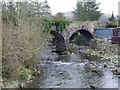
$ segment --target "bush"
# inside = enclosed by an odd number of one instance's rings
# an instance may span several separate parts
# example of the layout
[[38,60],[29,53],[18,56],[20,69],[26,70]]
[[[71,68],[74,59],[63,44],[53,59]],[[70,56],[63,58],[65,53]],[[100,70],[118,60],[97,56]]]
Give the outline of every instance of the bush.
[[109,22],[107,25],[107,28],[110,28],[117,27],[117,24],[113,22]]
[[[13,77],[18,75],[17,67],[18,68],[22,66],[29,68],[33,68],[36,63],[38,62],[37,60],[37,56],[36,56],[38,52],[38,51],[42,50],[42,47],[45,41],[46,41],[45,37],[47,38],[42,32],[42,26],[41,29],[36,26],[35,24],[31,26],[30,26],[26,23],[24,23],[21,27],[17,27],[17,30],[13,28],[15,27],[11,25],[11,26],[7,24],[8,25],[4,24],[3,25],[3,74],[4,72],[3,78],[9,78],[9,79]],[[9,73],[9,77],[8,75]]]
[[113,53],[117,55],[118,55],[118,49],[119,45],[115,44],[112,44],[108,42],[102,41],[102,42],[99,40],[95,39],[91,41],[93,42],[92,43],[91,48],[95,50],[102,51],[104,51],[101,53]]
[[[34,67],[37,62],[38,64],[38,61],[37,56],[38,52],[42,51],[44,43],[45,43],[49,36],[49,34],[43,34],[44,27],[43,29],[42,26],[42,25],[36,21],[32,21],[31,20],[31,18],[26,21],[22,20],[24,19],[19,20],[19,24],[20,25],[16,26],[10,22],[9,19],[9,17],[7,17],[7,22],[9,21],[9,23],[5,23],[2,24],[3,30],[3,35],[2,33],[3,39],[2,44],[3,42],[2,53],[2,62],[3,66],[2,69],[3,73],[2,75],[3,79],[6,78],[9,80],[10,79],[18,79],[15,77],[19,76],[21,77],[18,78],[20,79],[28,78],[27,77],[27,76],[22,75],[20,76],[19,73],[19,72],[18,68],[23,67],[28,68],[32,70],[32,69],[36,67]],[[30,24],[30,20],[31,22],[31,26]]]
[[61,33],[63,32],[63,31],[66,27],[67,26],[72,22],[61,18],[54,17],[56,18],[47,18],[43,17],[45,18],[38,18],[38,22],[39,20],[41,22],[43,27],[44,27],[44,31],[42,32],[50,32],[51,29],[54,25],[56,29],[56,30]]
[[63,32],[63,31],[66,27],[67,26],[72,22],[61,18],[53,18],[52,21],[52,25],[55,26],[56,26],[56,30],[61,33]]

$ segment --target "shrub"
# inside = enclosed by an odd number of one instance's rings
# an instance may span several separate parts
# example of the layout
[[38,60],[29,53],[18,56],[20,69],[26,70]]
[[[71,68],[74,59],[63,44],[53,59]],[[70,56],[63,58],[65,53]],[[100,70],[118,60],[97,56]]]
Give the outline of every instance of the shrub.
[[117,27],[117,24],[113,22],[109,22],[107,25],[107,28],[110,28]]
[[44,31],[42,32],[50,32],[50,31],[53,25],[54,26],[55,26],[57,31],[61,33],[63,32],[64,29],[65,31],[66,26],[67,26],[72,22],[61,18],[54,17],[56,18],[49,18],[45,17],[47,18],[43,17],[45,18],[38,18],[38,22],[39,20],[41,22],[43,27],[44,27]]

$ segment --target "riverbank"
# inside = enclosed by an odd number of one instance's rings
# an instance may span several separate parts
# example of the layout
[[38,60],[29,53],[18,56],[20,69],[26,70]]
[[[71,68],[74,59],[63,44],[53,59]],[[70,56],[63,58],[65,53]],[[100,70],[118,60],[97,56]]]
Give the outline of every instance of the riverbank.
[[92,39],[91,46],[75,46],[75,44],[73,48],[72,46],[74,52],[79,53],[84,53],[90,55],[97,55],[97,56],[107,60],[112,63],[108,66],[115,69],[117,68],[117,70],[119,66],[120,67],[119,63],[118,62],[120,58],[120,54],[119,56],[120,52],[119,51],[120,45],[116,44],[111,44],[111,43],[106,41],[102,41],[98,39],[94,39],[93,41]]
[[36,63],[36,66],[35,66],[31,68],[27,68],[23,66],[19,67],[18,70],[18,74],[19,72],[18,76],[14,77],[15,78],[12,77],[11,79],[7,79],[5,78],[1,79],[0,84],[0,88],[29,88],[28,85],[33,82],[33,81],[36,77],[37,75],[41,75],[43,73],[41,68],[39,65],[38,67]]
[[[51,51],[54,50],[52,45],[48,43],[49,44],[43,47],[47,48],[44,50],[46,51],[42,53],[42,56],[38,57],[38,58],[42,60],[41,63],[38,64],[44,66],[43,71],[45,75],[46,68],[48,69],[47,73],[49,74],[54,78],[56,78],[55,81],[59,79],[57,78],[61,78],[61,76],[60,77],[56,76],[56,74],[53,75],[51,72],[50,74],[50,69],[48,68],[51,68],[51,71],[54,65],[54,69],[61,68],[60,69],[60,70],[64,68],[64,67],[67,68],[66,71],[67,72],[69,71],[69,74],[70,73],[74,71],[70,71],[69,70],[69,64],[72,65],[70,64],[74,65],[70,68],[74,70],[75,70],[76,67],[74,66],[78,66],[79,69],[79,63],[82,69],[83,68],[82,65],[87,64],[85,63],[91,62],[90,67],[90,69],[92,64],[92,68],[89,72],[91,73],[91,74],[95,72],[95,74],[97,70],[93,68],[94,67],[101,68],[101,66],[102,64],[102,68],[103,68],[107,67],[113,70],[115,70],[118,66],[118,60],[117,49],[115,48],[119,45],[111,44],[109,46],[107,42],[96,41],[92,41],[92,45],[93,44],[95,45],[87,46],[74,46],[70,53],[64,55],[60,55],[53,52]],[[26,88],[30,86],[27,86],[35,82],[39,87],[39,81],[36,82],[36,80],[35,73],[39,72],[37,77],[41,77],[40,73],[41,73],[42,70],[40,69],[36,69],[40,67],[37,67],[32,70],[33,71],[23,68],[21,71],[27,74],[28,80],[25,82],[13,81],[6,83],[6,88]],[[58,82],[53,84],[57,85],[54,87],[65,87],[63,82]],[[96,61],[97,62],[101,61],[105,62],[101,64],[100,65],[100,66],[97,66]],[[72,81],[71,80],[75,81],[76,80],[73,74],[72,78],[68,79],[68,80]],[[47,87],[47,84],[50,84],[48,80],[48,83],[44,86],[42,87]],[[67,75],[66,74],[63,69],[62,75],[63,74]],[[109,48],[113,48],[109,50],[103,50]],[[96,56],[99,57],[101,57],[97,60]],[[80,74],[84,73],[82,72],[78,73]],[[87,72],[85,72],[86,74],[86,78],[87,76]],[[65,83],[67,82],[67,78],[65,81],[66,81]],[[34,70],[34,74],[33,76],[33,72]],[[112,74],[110,74],[111,76],[112,78]],[[50,80],[52,79],[48,77]],[[54,83],[54,79],[52,80]],[[87,85],[89,87],[89,84],[87,83],[88,85]],[[61,75],[61,72],[59,72],[60,74]],[[66,87],[69,87],[69,83],[68,86]],[[106,63],[107,60],[108,63]],[[62,78],[63,80],[65,79],[63,78]],[[86,86],[86,85],[83,86],[87,87]],[[101,47],[98,46],[100,45]],[[76,71],[77,72],[80,70]],[[104,72],[106,73],[105,70]],[[80,85],[76,86],[77,87]],[[94,65],[95,63],[96,65]],[[54,70],[53,71],[54,74]],[[98,71],[97,73],[99,73]],[[84,83],[86,83],[85,81]],[[87,57],[89,58],[86,58]],[[82,59],[83,58],[85,59]],[[93,60],[94,59],[96,60]],[[85,67],[86,69],[86,66]],[[78,76],[79,78],[79,75]],[[46,77],[47,79],[47,76]],[[50,85],[49,86],[50,88]]]
[[91,55],[95,55],[95,54],[109,60],[112,60],[116,62],[117,65],[119,63],[117,62],[120,57],[119,55],[119,51],[120,45],[116,44],[112,44],[112,43],[106,41],[102,41],[98,39],[93,39],[95,40],[92,40],[90,48],[88,49],[81,50],[81,52],[85,52],[91,54]]

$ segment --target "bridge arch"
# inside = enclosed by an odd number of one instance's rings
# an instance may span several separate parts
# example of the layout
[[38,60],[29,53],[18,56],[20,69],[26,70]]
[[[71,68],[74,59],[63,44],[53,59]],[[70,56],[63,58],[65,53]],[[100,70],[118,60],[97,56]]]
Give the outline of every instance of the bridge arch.
[[56,51],[61,52],[65,51],[66,49],[65,40],[63,36],[58,32],[54,30],[51,30],[50,34],[51,33],[54,37],[55,35],[56,41],[55,40]]
[[90,44],[91,39],[95,39],[94,38],[93,34],[89,31],[85,29],[79,29],[76,31],[71,35],[70,36],[69,40],[71,44],[71,40],[74,39],[75,35],[75,34],[79,32],[80,34],[79,40],[80,39],[82,40],[79,42],[83,42],[81,43],[88,45],[86,44]]
[[56,41],[61,41],[65,42],[64,37],[58,32],[54,30],[50,30],[52,31],[50,33],[54,36],[56,36],[54,37],[58,40]]

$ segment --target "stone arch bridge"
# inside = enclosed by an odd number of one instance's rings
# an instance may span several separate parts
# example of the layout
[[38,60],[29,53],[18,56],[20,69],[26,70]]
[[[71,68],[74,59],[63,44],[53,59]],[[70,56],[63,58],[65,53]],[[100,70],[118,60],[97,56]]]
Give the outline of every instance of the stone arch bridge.
[[70,38],[75,34],[73,33],[79,32],[84,36],[85,40],[86,41],[88,41],[85,43],[89,44],[92,38],[93,40],[94,38],[94,28],[102,28],[106,27],[107,22],[97,21],[78,21],[80,22],[75,22],[70,24],[62,33],[60,33],[55,30],[51,30],[51,33],[54,37],[55,35],[56,41],[55,43],[56,47],[56,51],[61,52],[62,52],[68,49],[69,48]]

